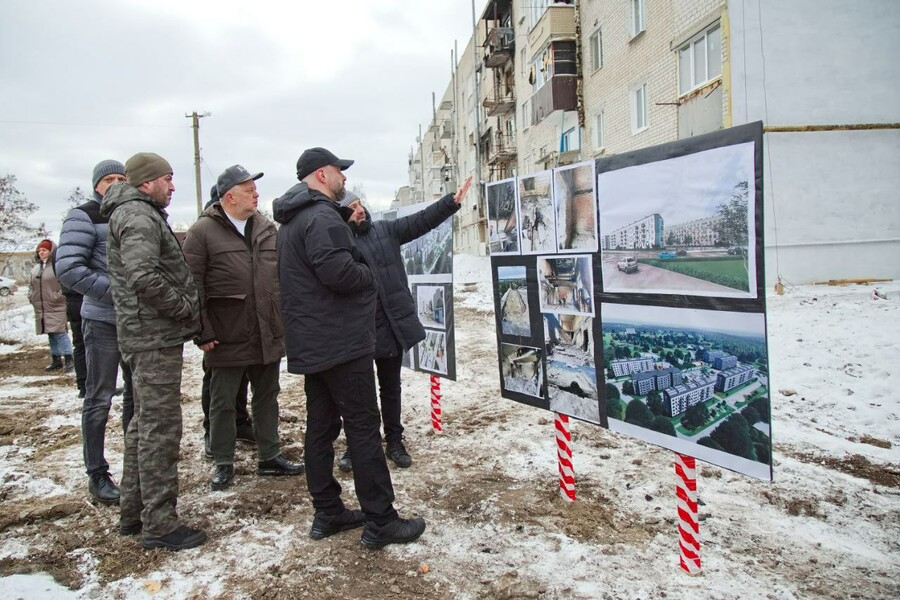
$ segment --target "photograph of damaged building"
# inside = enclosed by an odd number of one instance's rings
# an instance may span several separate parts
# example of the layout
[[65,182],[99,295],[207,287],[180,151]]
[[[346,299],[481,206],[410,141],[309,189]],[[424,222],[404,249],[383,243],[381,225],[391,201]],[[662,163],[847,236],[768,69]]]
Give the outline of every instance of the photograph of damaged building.
[[596,382],[596,372],[594,354],[593,318],[587,316],[547,313],[543,316],[547,365],[547,375],[550,409],[556,412],[595,423],[600,423],[599,400]]
[[514,178],[492,183],[486,184],[488,237],[491,255],[518,254],[520,250],[519,239],[519,231],[516,204],[516,182]]
[[512,335],[526,337],[531,337],[530,318],[526,278],[526,266],[513,266],[511,267],[498,267],[497,275],[500,298],[501,330],[504,335]]
[[569,250],[588,252],[596,252],[598,248],[597,220],[596,216],[597,206],[595,188],[595,166],[593,161],[554,169],[554,201],[556,208],[558,249],[562,251]]
[[418,317],[423,326],[427,327],[442,328],[446,328],[444,293],[443,286],[416,285],[415,289],[417,304],[417,309]]
[[501,385],[504,390],[522,393],[534,397],[543,399],[544,378],[542,352],[540,348],[505,343],[501,343],[501,370],[502,378]]
[[402,246],[402,253],[405,269],[408,275],[432,275],[452,273],[453,252],[452,241],[452,220],[448,219],[436,228],[420,237]]
[[556,238],[556,222],[552,196],[552,171],[544,171],[527,177],[522,177],[519,181],[519,213],[521,217],[521,254],[538,254],[553,253],[557,251]]
[[554,312],[566,314],[577,314],[594,315],[593,298],[593,283],[592,260],[590,255],[580,256],[543,256],[537,258],[540,312]]

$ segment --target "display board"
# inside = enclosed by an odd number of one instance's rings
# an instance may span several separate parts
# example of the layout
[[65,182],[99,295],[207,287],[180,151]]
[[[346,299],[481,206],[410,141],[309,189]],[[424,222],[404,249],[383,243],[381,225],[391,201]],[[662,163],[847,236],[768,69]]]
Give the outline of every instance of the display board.
[[504,397],[606,427],[756,478],[771,479],[771,437],[763,262],[762,124],[752,124],[487,185],[489,239],[491,243],[501,393]]
[[[453,293],[453,249],[452,218],[448,218],[436,228],[421,237],[402,246],[401,252],[417,314],[426,332],[426,338],[404,355],[403,365],[409,368],[453,380],[456,379]],[[409,216],[429,206],[431,201],[382,212],[378,217],[391,220]]]

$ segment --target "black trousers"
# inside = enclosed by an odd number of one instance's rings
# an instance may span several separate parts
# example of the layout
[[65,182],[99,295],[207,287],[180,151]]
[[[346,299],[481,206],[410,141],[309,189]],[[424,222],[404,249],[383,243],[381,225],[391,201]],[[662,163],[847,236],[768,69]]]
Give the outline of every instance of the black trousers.
[[401,370],[403,355],[399,354],[395,356],[375,359],[381,408],[381,413],[384,431],[384,438],[389,448],[392,443],[401,442],[404,429],[401,422]]
[[[251,421],[247,406],[248,406],[248,390],[249,380],[245,374],[242,378],[239,386],[235,401],[235,426],[250,425]],[[209,434],[210,428],[210,420],[209,420],[211,397],[211,385],[212,371],[203,360],[202,365],[204,372],[201,389],[201,403],[204,416],[203,421],[204,432]]]
[[353,476],[357,498],[367,520],[381,526],[397,518],[397,513],[393,506],[394,492],[380,437],[380,416],[377,404],[372,356],[366,356],[318,373],[305,375],[305,389],[307,400],[307,425],[304,450],[307,481],[314,508],[333,515],[344,509],[340,485],[333,475],[334,461],[334,443],[343,425],[353,461]]

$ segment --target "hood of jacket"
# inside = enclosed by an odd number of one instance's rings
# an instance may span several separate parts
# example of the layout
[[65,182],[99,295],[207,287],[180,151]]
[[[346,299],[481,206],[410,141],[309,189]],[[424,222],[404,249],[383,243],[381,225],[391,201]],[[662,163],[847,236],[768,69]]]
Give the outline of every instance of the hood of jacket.
[[273,202],[273,219],[280,224],[287,224],[301,210],[318,202],[324,202],[336,209],[345,223],[352,214],[352,209],[340,206],[327,196],[316,190],[310,190],[305,182],[300,182],[291,188],[283,195]]
[[167,214],[163,207],[154,201],[154,199],[129,184],[124,182],[111,185],[101,203],[100,212],[101,216],[108,219],[115,209],[127,202],[134,201],[140,201],[145,202],[151,205],[157,210],[163,214],[165,219]]

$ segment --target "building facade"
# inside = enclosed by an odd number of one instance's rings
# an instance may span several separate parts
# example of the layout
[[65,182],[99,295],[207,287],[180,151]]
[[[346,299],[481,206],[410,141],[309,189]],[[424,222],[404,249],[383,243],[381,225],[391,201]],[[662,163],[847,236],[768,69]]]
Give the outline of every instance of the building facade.
[[618,229],[603,237],[603,243],[608,250],[626,250],[660,248],[663,246],[663,234],[664,228],[662,216],[655,213]]
[[754,368],[747,365],[739,365],[719,372],[716,376],[716,383],[715,387],[716,391],[724,392],[754,379]]
[[610,361],[609,366],[613,373],[614,377],[620,377],[646,371],[650,371],[654,369],[654,360],[650,358],[643,357],[639,358],[619,359]]
[[[437,193],[447,159],[436,148],[449,149],[453,185],[471,174],[475,180],[471,201],[483,204],[484,183],[643,148],[754,121],[764,122],[764,180],[767,286],[781,276],[793,283],[845,277],[897,277],[900,264],[889,258],[900,252],[900,213],[892,209],[900,177],[900,105],[893,101],[900,89],[900,73],[893,57],[900,54],[900,14],[893,0],[872,0],[864,4],[833,0],[621,0],[611,1],[487,0],[464,52],[457,57],[450,83],[432,123],[423,132],[410,154],[410,187],[425,199]],[[672,225],[657,234],[655,221],[640,235],[623,231],[600,240],[601,248],[652,248],[666,245],[713,246],[719,241],[713,218]],[[485,233],[484,209],[477,206],[458,215],[457,251],[483,254]],[[869,32],[839,45],[849,31]],[[815,16],[815,27],[795,27]]]
[[670,417],[674,417],[684,412],[690,407],[705,401],[713,397],[716,378],[708,377],[688,382],[663,390],[662,394],[664,407]]
[[664,369],[641,372],[633,374],[631,379],[635,394],[640,395],[645,395],[653,390],[661,391],[682,384],[683,379],[680,370],[673,367],[669,367]]

